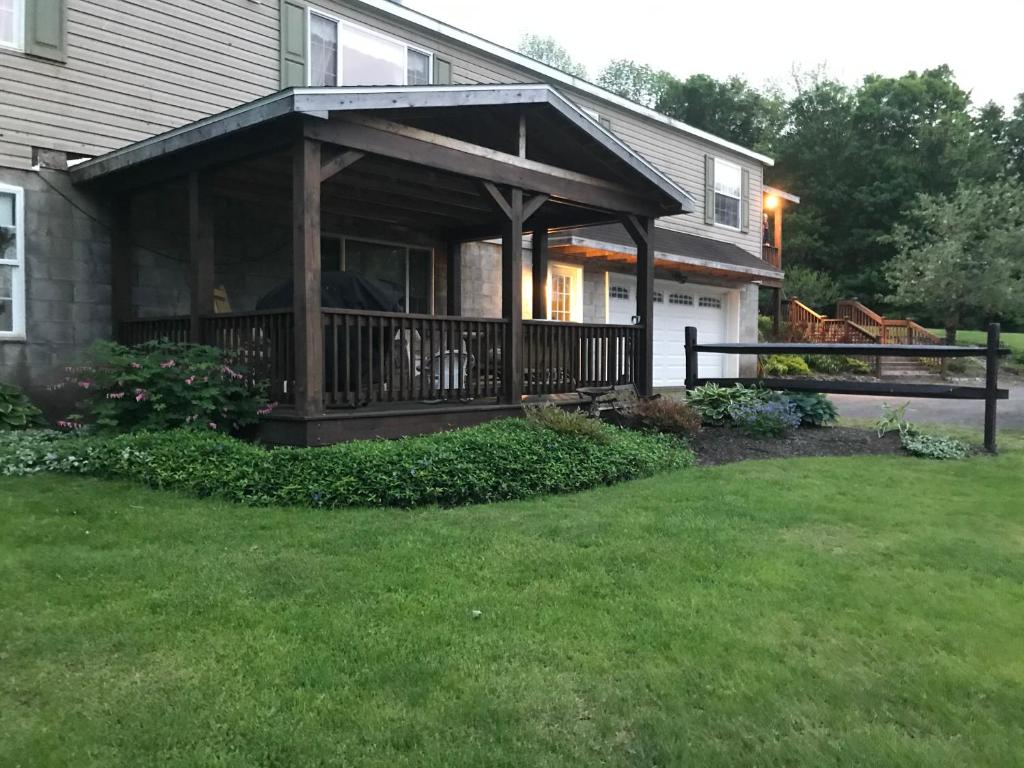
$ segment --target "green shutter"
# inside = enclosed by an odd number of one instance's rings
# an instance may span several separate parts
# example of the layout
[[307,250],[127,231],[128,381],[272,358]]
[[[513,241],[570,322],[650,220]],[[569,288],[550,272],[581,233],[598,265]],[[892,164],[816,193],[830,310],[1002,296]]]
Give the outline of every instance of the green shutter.
[[66,8],[64,0],[25,0],[25,52],[30,55],[54,61],[62,62],[66,61],[65,44]]
[[280,83],[282,88],[303,87],[307,85],[306,67],[307,31],[307,13],[305,4],[292,0],[282,0],[280,8]]
[[714,224],[715,218],[714,204],[715,194],[715,175],[714,158],[709,155],[705,155],[705,222],[708,224]]
[[749,232],[750,228],[749,195],[750,197],[750,172],[745,168],[741,170],[741,190],[740,213],[740,228],[743,233]]
[[433,83],[440,85],[452,85],[452,66],[450,61],[435,56],[433,68]]

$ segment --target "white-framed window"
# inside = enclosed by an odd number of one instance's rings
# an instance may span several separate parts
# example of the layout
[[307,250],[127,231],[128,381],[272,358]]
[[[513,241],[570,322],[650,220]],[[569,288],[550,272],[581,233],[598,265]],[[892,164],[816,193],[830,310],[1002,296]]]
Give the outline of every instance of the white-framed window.
[[714,164],[714,224],[740,230],[742,183],[742,169],[737,165],[715,157]]
[[23,48],[24,10],[25,0],[0,0],[0,47],[14,48],[19,50]]
[[24,193],[22,189],[0,183],[0,339],[25,339],[25,334],[24,215]]
[[434,308],[434,276],[433,253],[432,249],[397,243],[350,238],[324,233],[321,237],[321,273],[347,271],[390,284],[404,296],[403,306],[405,311],[414,314],[431,314]]
[[309,50],[308,85],[316,87],[410,85],[426,85],[432,82],[433,58],[430,52],[410,45],[403,41],[351,23],[323,11],[309,9]]
[[582,268],[565,265],[558,265],[554,264],[549,267],[548,280],[548,316],[552,321],[569,322],[582,322]]
[[720,309],[722,306],[722,299],[717,297],[703,296],[699,297],[698,306],[704,308],[709,308]]

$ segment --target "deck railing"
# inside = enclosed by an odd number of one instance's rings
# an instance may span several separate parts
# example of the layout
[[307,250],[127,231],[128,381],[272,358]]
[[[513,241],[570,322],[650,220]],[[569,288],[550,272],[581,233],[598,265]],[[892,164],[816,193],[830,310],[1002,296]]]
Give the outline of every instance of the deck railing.
[[523,322],[524,394],[547,394],[572,392],[581,387],[608,386],[634,382],[640,366],[639,343],[642,325],[615,325],[556,322],[538,320]]
[[[324,403],[327,408],[354,408],[373,403],[461,401],[501,397],[502,393],[502,353],[509,321],[503,319],[324,309]],[[527,395],[570,393],[581,387],[608,386],[635,382],[641,363],[639,355],[642,326],[523,321],[522,392]],[[202,318],[202,341],[230,352],[258,380],[269,381],[271,400],[284,404],[294,403],[295,377],[294,320],[292,311],[270,311],[208,315]],[[189,317],[137,319],[121,325],[121,341],[134,344],[161,339],[184,342],[191,339]]]
[[323,313],[325,348],[325,404],[329,407],[357,407],[371,403],[411,401],[464,400],[499,396],[501,391],[500,372],[502,343],[507,322],[501,319],[427,315],[334,309],[325,309]]
[[764,244],[762,247],[762,259],[770,264],[777,269],[781,268],[781,258],[779,248],[771,245]]

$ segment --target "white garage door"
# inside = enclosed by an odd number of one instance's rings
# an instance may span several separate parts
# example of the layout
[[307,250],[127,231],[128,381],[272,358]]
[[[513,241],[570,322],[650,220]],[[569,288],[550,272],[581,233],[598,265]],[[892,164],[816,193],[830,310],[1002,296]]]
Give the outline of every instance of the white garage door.
[[[689,325],[698,328],[698,340],[702,343],[721,343],[726,341],[727,316],[725,292],[709,287],[659,280],[655,284],[654,308],[655,312],[654,339],[654,387],[682,386],[685,379],[685,327]],[[635,278],[627,275],[609,274],[609,322],[613,324],[630,324],[636,312]],[[723,377],[723,354],[701,353],[699,357],[699,373],[702,378]]]

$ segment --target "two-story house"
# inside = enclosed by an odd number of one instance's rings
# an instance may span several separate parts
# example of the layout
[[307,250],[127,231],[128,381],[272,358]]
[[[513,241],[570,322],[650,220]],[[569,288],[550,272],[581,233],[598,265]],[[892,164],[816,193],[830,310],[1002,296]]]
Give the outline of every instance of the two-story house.
[[[97,339],[115,337],[130,343],[161,337],[217,344],[235,352],[267,378],[280,406],[266,432],[271,440],[314,443],[367,434],[393,434],[471,422],[520,407],[523,400],[630,382],[643,392],[684,382],[683,328],[695,325],[702,341],[755,340],[759,289],[781,286],[781,264],[764,242],[763,169],[771,160],[389,0],[169,0],[0,0],[0,377],[41,386]],[[752,361],[706,354],[700,361],[701,378],[747,374]]]

